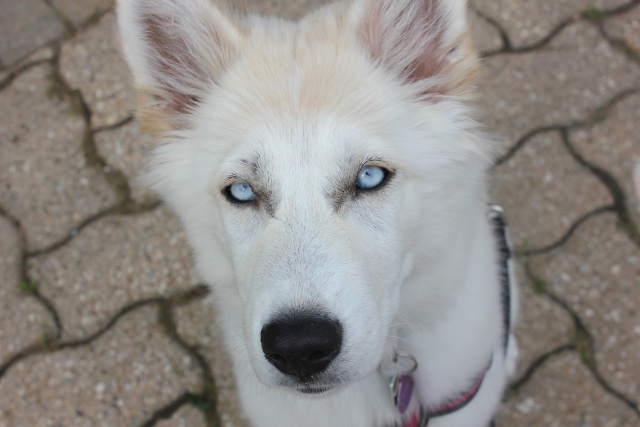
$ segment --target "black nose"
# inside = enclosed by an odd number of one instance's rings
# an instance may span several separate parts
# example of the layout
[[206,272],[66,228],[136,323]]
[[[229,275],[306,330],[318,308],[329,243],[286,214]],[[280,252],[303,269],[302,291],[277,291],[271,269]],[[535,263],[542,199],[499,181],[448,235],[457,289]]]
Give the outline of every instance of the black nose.
[[279,318],[264,326],[261,332],[261,342],[263,351],[267,360],[281,372],[295,377],[301,381],[308,381],[315,375],[325,370],[333,359],[339,354],[342,341],[342,332],[340,323],[322,316],[289,316],[285,318]]

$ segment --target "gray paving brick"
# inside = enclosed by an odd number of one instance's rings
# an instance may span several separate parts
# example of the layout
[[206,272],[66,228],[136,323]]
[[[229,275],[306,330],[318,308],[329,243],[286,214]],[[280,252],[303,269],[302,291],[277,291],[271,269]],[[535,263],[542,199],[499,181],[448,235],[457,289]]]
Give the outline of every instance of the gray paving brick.
[[68,235],[72,228],[85,218],[115,204],[118,199],[102,173],[86,165],[82,147],[85,129],[85,124],[81,116],[73,111],[71,103],[56,98],[51,92],[57,90],[56,85],[49,77],[54,70],[48,65],[42,65],[29,70],[13,81],[10,86],[0,93],[0,151],[0,203],[16,217],[20,218],[25,228],[30,249],[42,248]]
[[60,61],[61,73],[71,87],[80,89],[93,114],[91,120],[92,127],[108,126],[116,123],[131,115],[135,102],[135,92],[130,88],[131,78],[129,70],[124,61],[116,31],[116,18],[112,12],[102,17],[98,24],[79,34],[72,40],[63,44]]
[[637,425],[639,419],[632,410],[603,390],[574,352],[557,356],[549,361],[535,373],[531,380],[521,389],[519,394],[511,398],[499,412],[496,425],[501,426],[556,427],[581,426],[624,427]]
[[0,217],[0,364],[25,347],[33,343],[40,343],[45,334],[54,330],[53,321],[45,310],[34,298],[19,291],[18,286],[20,279],[19,265],[20,261],[20,247],[18,240],[17,230],[4,218]]
[[597,208],[611,204],[613,200],[610,194],[597,178],[578,164],[564,147],[558,132],[551,132],[534,137],[507,162],[496,168],[492,181],[491,192],[496,200],[505,208],[506,218],[511,226],[510,233],[515,246],[524,250],[537,249],[551,244],[561,237],[579,217]]
[[25,57],[40,47],[60,37],[64,31],[64,27],[53,11],[42,0],[0,0],[0,40],[0,61],[6,65],[10,65]]
[[131,194],[134,199],[141,202],[146,202],[156,199],[155,195],[145,187],[143,183],[138,179],[144,173],[149,154],[155,145],[150,134],[141,131],[139,122],[137,120],[113,130],[101,132],[96,135],[95,139],[100,155],[106,160],[109,165],[118,169],[125,174],[131,187]]
[[57,307],[65,329],[64,339],[80,338],[98,329],[124,305],[144,298],[167,295],[175,291],[190,288],[197,280],[191,266],[191,258],[185,242],[184,234],[178,220],[165,209],[161,208],[145,214],[130,216],[111,216],[98,221],[83,230],[79,236],[56,252],[29,261],[30,273],[41,281],[41,290]]
[[636,401],[640,401],[640,315],[637,304],[640,299],[640,251],[623,232],[617,229],[615,214],[604,214],[585,223],[562,249],[534,259],[532,263],[535,273],[547,281],[551,290],[562,297],[581,317],[597,342],[595,352],[600,372],[611,385]]
[[191,358],[168,339],[156,321],[157,314],[154,308],[143,308],[121,319],[114,328],[92,344],[73,349],[62,350],[52,354],[33,356],[18,363],[0,381],[0,425],[15,427],[50,426],[100,426],[137,427],[158,408],[170,402],[185,391],[198,392],[202,386],[199,376],[199,370]]
[[514,46],[518,47],[535,44],[546,36],[558,25],[569,18],[576,17],[583,11],[590,7],[595,7],[599,9],[610,9],[627,3],[627,0],[557,0],[551,1],[539,0],[535,1],[527,0],[471,0],[478,8],[498,22],[507,31]]
[[92,17],[100,13],[113,8],[114,4],[114,0],[51,0],[52,4],[75,26],[78,27]]
[[166,420],[160,421],[155,424],[155,427],[206,427],[206,425],[202,412],[191,406],[184,406],[179,410],[170,418]]
[[519,350],[518,367],[514,379],[520,378],[523,373],[529,368],[534,361],[551,351],[571,342],[574,332],[574,326],[573,321],[567,311],[563,309],[549,298],[534,291],[535,284],[524,274],[524,265],[518,269],[518,284],[520,292],[520,303],[519,316],[515,326],[515,332]]
[[640,7],[636,6],[630,12],[606,19],[604,26],[605,30],[610,36],[624,40],[636,53],[640,55]]
[[243,427],[247,425],[241,413],[240,405],[235,394],[235,382],[232,372],[231,362],[222,341],[222,335],[219,329],[213,302],[209,299],[201,300],[176,309],[176,320],[178,333],[189,343],[198,347],[211,365],[218,394],[218,407],[221,420],[225,427]]
[[499,55],[485,60],[480,81],[480,109],[486,114],[486,122],[492,130],[512,143],[532,129],[542,126],[583,120],[598,107],[623,90],[637,85],[640,80],[640,67],[613,47],[601,37],[597,28],[587,23],[578,23],[563,30],[550,45],[542,49],[524,54]]
[[640,198],[634,189],[633,180],[633,171],[635,166],[640,160],[640,134],[638,130],[638,120],[640,116],[640,94],[625,99],[614,107],[606,120],[590,129],[579,130],[571,133],[570,138],[572,143],[587,160],[604,169],[613,175],[624,191],[629,209],[638,226],[640,223]]
[[477,49],[483,52],[489,52],[498,50],[503,47],[503,43],[499,31],[492,25],[482,18],[475,12],[472,10],[468,10],[468,15],[469,24],[471,27],[471,34]]

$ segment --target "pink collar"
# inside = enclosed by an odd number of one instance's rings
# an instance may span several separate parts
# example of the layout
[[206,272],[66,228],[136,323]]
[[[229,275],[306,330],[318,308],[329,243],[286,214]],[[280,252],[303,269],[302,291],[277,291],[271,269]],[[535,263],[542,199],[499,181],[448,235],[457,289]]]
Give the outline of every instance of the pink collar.
[[430,419],[452,413],[462,408],[472,401],[478,392],[492,363],[492,359],[488,365],[477,377],[470,388],[460,393],[454,398],[432,408],[424,408],[419,402],[414,389],[414,381],[411,373],[399,375],[391,379],[390,386],[395,405],[398,410],[403,416],[403,427],[426,427]]

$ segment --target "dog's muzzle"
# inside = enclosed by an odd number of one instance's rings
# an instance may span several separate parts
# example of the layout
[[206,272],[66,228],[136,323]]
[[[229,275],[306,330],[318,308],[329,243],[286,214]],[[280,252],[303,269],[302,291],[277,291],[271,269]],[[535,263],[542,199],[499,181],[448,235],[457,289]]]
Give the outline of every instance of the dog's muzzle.
[[291,315],[277,318],[263,327],[261,333],[261,344],[266,359],[281,372],[303,383],[307,383],[314,380],[314,376],[323,372],[340,352],[342,343],[342,328],[339,322],[320,315],[307,315]]

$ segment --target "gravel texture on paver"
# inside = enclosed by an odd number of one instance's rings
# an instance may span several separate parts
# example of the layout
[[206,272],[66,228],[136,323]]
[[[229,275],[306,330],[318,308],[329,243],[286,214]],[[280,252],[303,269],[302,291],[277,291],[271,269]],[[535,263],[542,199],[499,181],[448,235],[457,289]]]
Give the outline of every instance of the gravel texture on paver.
[[531,52],[496,55],[484,60],[479,86],[482,95],[478,101],[490,131],[506,139],[512,144],[530,131],[541,127],[586,120],[603,105],[621,91],[637,86],[640,79],[640,66],[610,44],[600,33],[596,26],[587,22],[579,22],[564,29],[546,46]]
[[28,295],[27,290],[21,291],[19,286],[21,281],[19,268],[20,260],[20,247],[18,229],[6,219],[0,217],[0,362],[4,360],[26,347],[35,343],[39,344],[46,334],[54,331],[53,321],[42,305]]
[[78,28],[88,21],[102,13],[107,11],[113,7],[115,0],[50,0],[52,5],[76,28]]
[[0,48],[0,62],[6,66],[13,64],[29,55],[40,47],[53,41],[64,34],[64,26],[55,13],[46,3],[40,0],[0,0]]
[[98,23],[62,46],[60,62],[61,74],[68,84],[74,89],[80,90],[92,113],[91,124],[93,128],[113,125],[131,116],[135,102],[135,95],[131,87],[131,77],[129,69],[124,60],[119,39],[116,35],[116,18],[114,13],[108,13],[100,19]]
[[508,33],[514,47],[533,46],[543,40],[556,28],[563,23],[579,17],[582,12],[589,11],[596,13],[603,10],[613,9],[627,3],[627,0],[556,0],[550,1],[540,0],[536,1],[526,0],[522,1],[504,0],[469,0],[485,14],[495,20]]
[[510,226],[510,236],[516,248],[520,250],[538,249],[553,244],[580,217],[595,209],[612,203],[611,195],[596,177],[577,163],[563,144],[559,132],[547,132],[533,138],[507,162],[495,168],[490,189],[494,199],[504,207],[506,213],[505,217]]
[[29,250],[41,249],[69,235],[73,227],[83,219],[116,203],[116,195],[101,172],[88,167],[83,152],[83,145],[85,137],[85,124],[75,105],[60,94],[59,84],[54,76],[54,68],[46,64],[30,69],[19,76],[1,93],[0,101],[0,149],[3,153],[0,157],[0,203],[13,215],[19,218],[25,227]]
[[15,365],[0,382],[0,422],[12,427],[53,426],[118,426],[139,425],[154,412],[156,408],[171,401],[185,391],[197,391],[201,386],[198,369],[191,357],[176,346],[168,339],[157,321],[157,309],[150,307],[140,309],[124,317],[109,331],[91,344],[74,349],[62,349],[49,354],[31,356]]
[[148,189],[140,179],[144,173],[151,150],[155,147],[151,136],[147,133],[141,132],[139,121],[133,121],[117,128],[100,132],[95,135],[95,140],[98,151],[110,167],[115,167],[125,175],[131,189],[131,197],[136,201],[146,203],[156,199],[155,194]]
[[177,219],[163,207],[144,214],[129,216],[110,216],[99,220],[84,229],[80,235],[53,254],[46,254],[29,260],[29,273],[41,283],[40,291],[58,307],[64,307],[59,316],[65,326],[64,338],[77,339],[94,331],[111,317],[123,306],[142,299],[168,294],[189,288],[198,281],[193,271],[190,252],[187,247],[183,230]]
[[515,426],[538,427],[567,427],[571,426],[630,427],[636,425],[638,418],[634,411],[603,390],[582,362],[577,354],[572,352],[558,355],[547,361],[533,376],[506,404],[498,413],[497,425],[507,427]]
[[578,313],[595,340],[595,351],[596,361],[604,378],[619,391],[636,401],[640,401],[640,315],[638,308],[640,297],[640,254],[628,235],[617,228],[615,215],[607,213],[591,219],[575,233],[562,249],[548,253],[532,260],[533,272],[547,283],[550,290],[564,299],[574,311]]
[[640,91],[622,100],[613,107],[606,119],[590,128],[577,130],[570,134],[570,142],[586,160],[598,167],[610,172],[620,186],[627,201],[630,212],[636,223],[640,225],[640,200],[633,184],[633,172],[640,159],[640,133],[638,129],[638,119],[640,115]]

